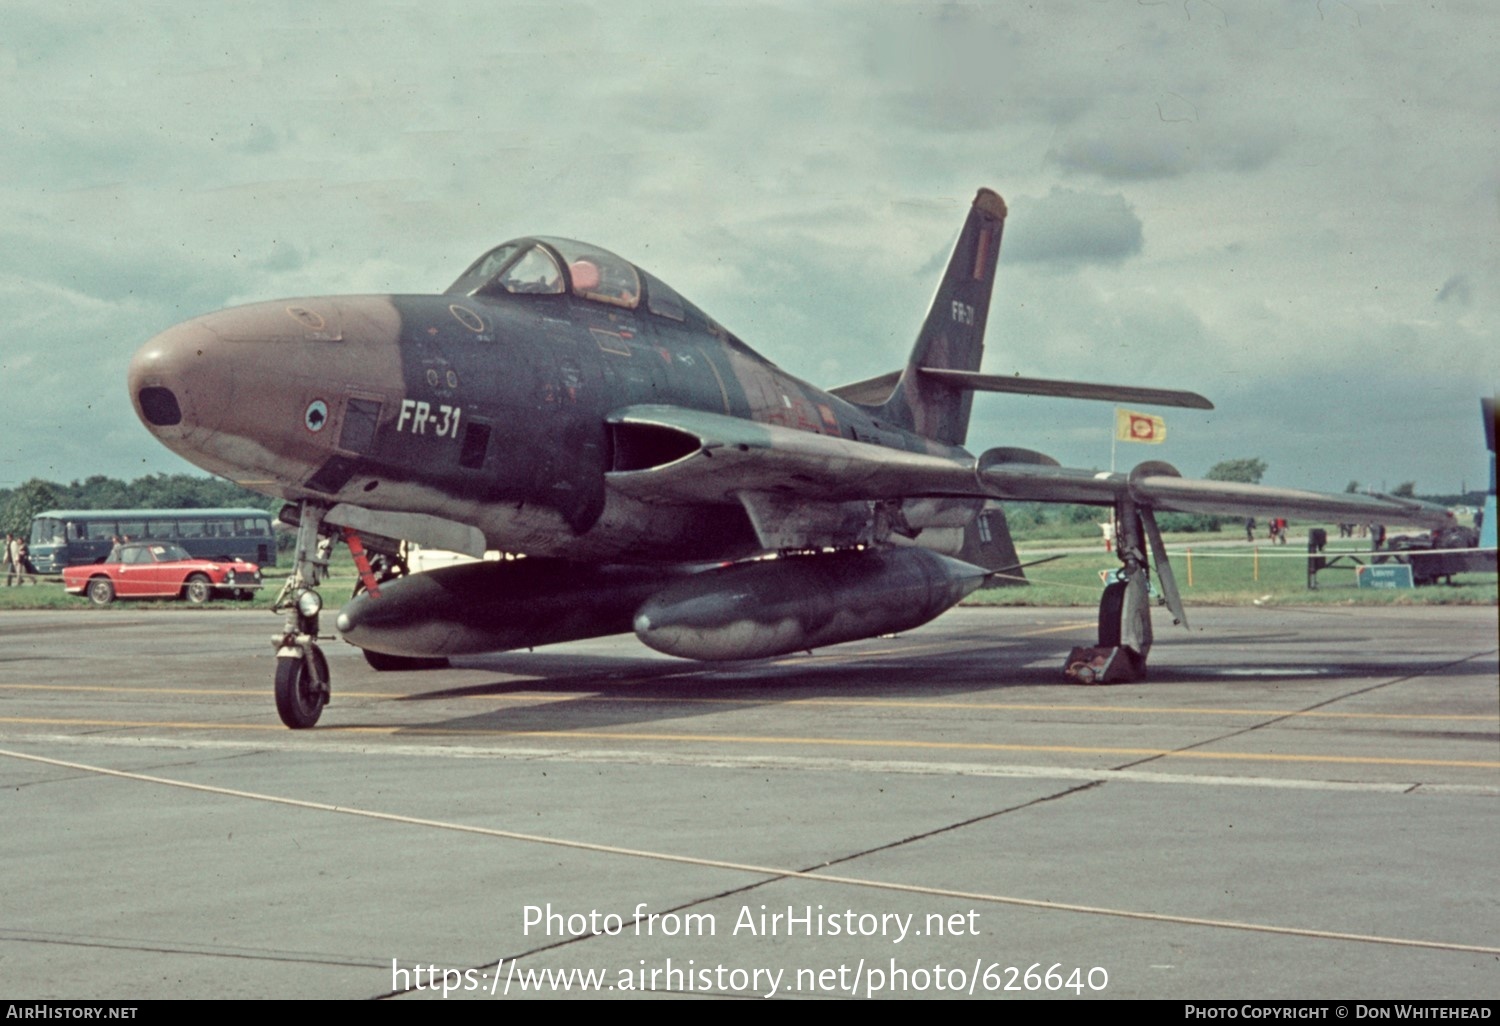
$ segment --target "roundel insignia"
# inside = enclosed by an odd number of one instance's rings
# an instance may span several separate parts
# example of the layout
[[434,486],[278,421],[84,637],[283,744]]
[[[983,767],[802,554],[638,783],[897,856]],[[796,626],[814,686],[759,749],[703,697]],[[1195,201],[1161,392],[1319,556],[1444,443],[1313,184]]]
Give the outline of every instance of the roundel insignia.
[[308,406],[304,414],[304,423],[308,430],[317,433],[326,425],[328,417],[328,409],[326,403],[320,399],[316,399]]

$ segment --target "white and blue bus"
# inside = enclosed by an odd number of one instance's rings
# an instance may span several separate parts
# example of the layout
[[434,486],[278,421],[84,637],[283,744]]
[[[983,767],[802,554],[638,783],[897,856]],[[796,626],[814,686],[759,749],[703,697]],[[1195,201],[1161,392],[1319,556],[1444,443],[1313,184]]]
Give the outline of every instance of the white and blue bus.
[[195,557],[214,559],[241,559],[265,567],[276,566],[276,542],[269,513],[255,508],[208,508],[202,509],[50,510],[34,515],[28,544],[30,560],[37,573],[56,574],[67,566],[89,564],[105,560],[115,543],[146,539],[176,542]]

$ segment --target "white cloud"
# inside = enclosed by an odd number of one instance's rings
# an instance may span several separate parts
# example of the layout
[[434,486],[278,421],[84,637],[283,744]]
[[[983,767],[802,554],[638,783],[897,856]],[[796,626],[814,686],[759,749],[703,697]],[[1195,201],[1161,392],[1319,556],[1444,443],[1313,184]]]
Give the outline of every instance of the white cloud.
[[[1339,442],[1379,437],[1384,404],[1398,403],[1407,422],[1441,435],[1388,477],[1457,476],[1486,457],[1462,446],[1474,419],[1461,395],[1495,390],[1499,97],[1493,88],[1494,20],[1485,7],[1463,5],[1119,3],[1077,5],[733,4],[681,10],[646,3],[501,5],[381,3],[105,7],[11,4],[0,44],[0,139],[9,172],[0,186],[0,296],[21,337],[7,340],[8,367],[67,351],[90,354],[79,384],[98,392],[83,420],[64,425],[29,397],[5,408],[6,468],[47,452],[47,468],[5,470],[0,478],[182,468],[138,426],[123,396],[123,362],[143,339],[175,321],[230,302],[323,292],[442,289],[477,253],[506,238],[535,232],[591,239],[647,266],[781,365],[830,385],[892,368],[904,360],[964,211],[979,185],[998,188],[1012,206],[988,342],[995,370],[1200,388],[1222,404],[1215,416],[1174,420],[1173,443],[1267,438],[1266,424],[1304,423],[1277,444],[1287,466],[1340,465]],[[977,416],[974,443],[1028,445],[1028,429],[1067,439],[1087,415],[985,396],[980,411],[1029,411],[1013,423]],[[1300,418],[1357,389],[1321,427]]]
[[1006,220],[1005,257],[1011,261],[1030,261],[1074,265],[1095,263],[1117,264],[1141,252],[1143,237],[1141,222],[1122,194],[1101,194],[1054,187],[1047,195],[1035,200],[1023,200],[1015,204],[1015,212]]

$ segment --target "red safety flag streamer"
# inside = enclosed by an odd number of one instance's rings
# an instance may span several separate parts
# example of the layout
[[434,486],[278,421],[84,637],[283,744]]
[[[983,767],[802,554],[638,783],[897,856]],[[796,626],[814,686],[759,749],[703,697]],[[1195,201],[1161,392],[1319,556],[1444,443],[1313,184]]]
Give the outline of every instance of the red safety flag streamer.
[[378,598],[380,593],[377,582],[371,569],[367,553],[357,533],[352,528],[344,527],[341,530],[354,562],[365,591],[373,598]]

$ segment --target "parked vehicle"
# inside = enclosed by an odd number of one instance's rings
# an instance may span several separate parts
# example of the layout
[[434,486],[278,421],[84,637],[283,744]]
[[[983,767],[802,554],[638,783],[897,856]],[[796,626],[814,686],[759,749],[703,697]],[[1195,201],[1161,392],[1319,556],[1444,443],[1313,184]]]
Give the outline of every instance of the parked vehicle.
[[47,510],[34,515],[30,533],[31,560],[39,573],[54,574],[69,566],[98,563],[106,559],[115,543],[145,540],[176,542],[192,556],[221,561],[243,560],[264,567],[276,566],[276,544],[271,518],[265,511],[252,508],[211,508],[207,509],[159,509]]
[[146,541],[118,545],[102,563],[70,567],[63,569],[64,588],[67,592],[86,596],[96,606],[107,606],[117,598],[160,598],[181,597],[191,604],[201,605],[219,593],[247,597],[262,585],[261,571],[256,564],[237,560],[207,560],[193,557],[181,546],[171,542]]
[[1374,556],[1372,562],[1379,564],[1390,560],[1411,565],[1413,573],[1413,583],[1417,586],[1437,584],[1441,580],[1453,585],[1453,575],[1460,573],[1492,573],[1498,568],[1495,548],[1479,548],[1479,532],[1470,527],[1456,525],[1419,535],[1397,535],[1387,540],[1380,554]]

